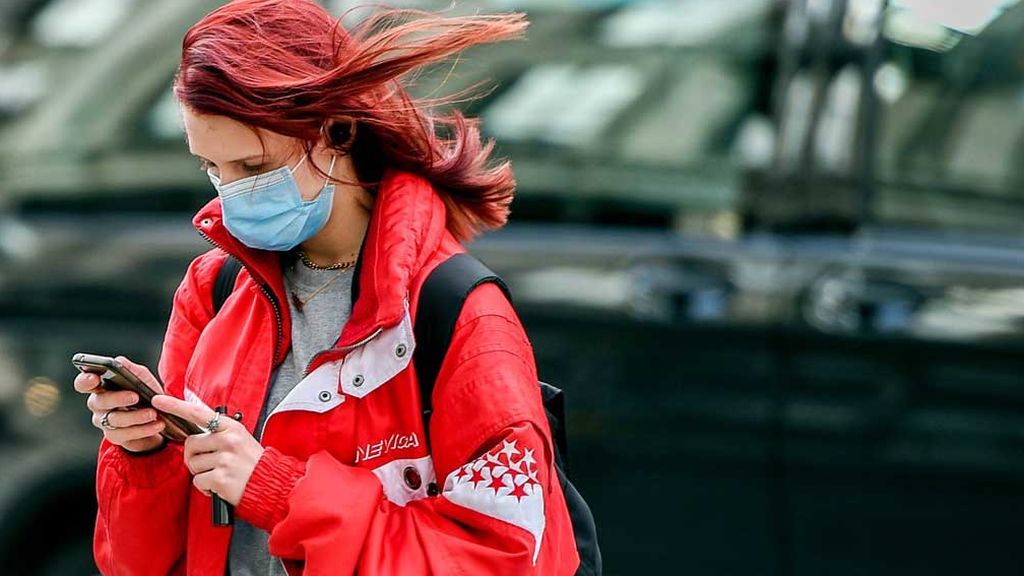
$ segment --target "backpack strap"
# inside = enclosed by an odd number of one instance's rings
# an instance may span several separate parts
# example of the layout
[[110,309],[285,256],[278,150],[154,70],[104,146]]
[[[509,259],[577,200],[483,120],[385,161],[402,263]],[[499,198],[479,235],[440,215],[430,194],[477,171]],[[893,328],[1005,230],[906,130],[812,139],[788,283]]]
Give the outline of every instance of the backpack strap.
[[218,272],[213,288],[213,311],[215,316],[218,312],[233,291],[237,277],[242,267],[242,262],[233,256],[229,255],[222,265]]
[[423,416],[425,443],[429,437],[429,422],[432,411],[432,394],[437,376],[451,340],[456,322],[465,300],[473,289],[486,282],[497,283],[511,303],[512,298],[508,288],[501,278],[475,257],[467,253],[460,253],[451,256],[432,270],[421,289],[414,326],[414,336],[417,342],[413,360],[420,387],[420,394]]

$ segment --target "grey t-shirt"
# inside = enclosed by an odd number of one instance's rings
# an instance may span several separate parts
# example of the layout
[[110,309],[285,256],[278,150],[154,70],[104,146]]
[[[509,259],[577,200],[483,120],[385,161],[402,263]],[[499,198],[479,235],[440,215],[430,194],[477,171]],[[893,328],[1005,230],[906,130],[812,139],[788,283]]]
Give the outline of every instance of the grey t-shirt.
[[[354,275],[354,266],[343,271],[333,270],[320,271],[308,268],[289,254],[281,258],[292,321],[291,332],[291,347],[285,359],[272,376],[270,386],[255,429],[255,436],[259,438],[268,415],[297,384],[310,360],[319,352],[331,348],[336,342],[351,313],[351,285]],[[236,518],[229,549],[227,573],[233,576],[286,576],[286,572],[278,559],[270,556],[267,545],[268,533]],[[294,292],[305,302],[300,313],[291,298]],[[329,281],[329,285],[311,298],[314,292]]]

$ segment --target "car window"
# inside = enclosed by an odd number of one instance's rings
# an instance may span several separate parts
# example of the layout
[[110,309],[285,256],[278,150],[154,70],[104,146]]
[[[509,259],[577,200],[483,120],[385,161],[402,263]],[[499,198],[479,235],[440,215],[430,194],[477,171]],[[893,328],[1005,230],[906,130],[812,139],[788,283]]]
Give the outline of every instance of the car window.
[[879,124],[877,193],[872,214],[881,224],[982,232],[1017,232],[1024,231],[1024,170],[1020,161],[1024,154],[1024,7],[1017,2],[989,0],[952,5],[932,0],[895,1],[886,14],[884,33],[888,58],[875,77],[882,113]]

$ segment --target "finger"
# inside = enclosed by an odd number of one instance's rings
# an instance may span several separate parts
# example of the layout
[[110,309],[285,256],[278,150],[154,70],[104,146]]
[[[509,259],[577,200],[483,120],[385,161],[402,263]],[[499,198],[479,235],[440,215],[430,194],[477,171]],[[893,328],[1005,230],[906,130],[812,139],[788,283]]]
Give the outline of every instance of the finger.
[[[208,423],[216,414],[213,410],[204,406],[190,403],[169,395],[162,394],[154,396],[151,403],[153,407],[160,411],[178,416],[205,428]],[[220,419],[221,427],[229,422],[232,418],[225,417]]]
[[87,401],[87,407],[94,412],[104,412],[108,410],[122,408],[132,406],[139,401],[139,397],[135,392],[127,391],[117,391],[115,392],[106,392],[102,394],[91,394]]
[[[146,424],[155,421],[157,417],[155,410],[148,409],[133,411],[114,411],[109,414],[107,420],[110,425],[116,428],[126,428]],[[93,418],[95,422],[100,423],[105,412],[95,413]]]
[[163,393],[163,389],[159,382],[149,369],[142,365],[135,363],[123,356],[118,356],[114,359],[157,393]]
[[228,435],[221,433],[214,434],[208,433],[188,436],[185,441],[184,452],[186,458],[208,453],[217,452],[227,447],[224,443],[224,439]]
[[197,455],[191,458],[186,458],[187,465],[193,475],[200,474],[207,472],[224,465],[225,452],[211,452]]
[[165,424],[161,419],[157,421],[141,425],[122,428],[115,430],[109,430],[103,429],[104,435],[111,443],[122,446],[127,442],[148,438],[160,433],[163,429]]
[[212,496],[212,493],[215,492],[218,487],[217,479],[218,477],[218,472],[214,470],[209,471],[198,474],[193,477],[193,485],[198,489],[208,496]]
[[84,372],[80,372],[76,377],[74,381],[74,387],[77,392],[82,393],[97,393],[104,392],[103,388],[100,387],[101,380],[98,374]]
[[216,434],[207,433],[203,434],[192,435],[185,439],[185,443],[184,450],[185,456],[193,456],[210,452],[233,452],[238,446],[239,435],[239,430],[232,430],[218,429]]

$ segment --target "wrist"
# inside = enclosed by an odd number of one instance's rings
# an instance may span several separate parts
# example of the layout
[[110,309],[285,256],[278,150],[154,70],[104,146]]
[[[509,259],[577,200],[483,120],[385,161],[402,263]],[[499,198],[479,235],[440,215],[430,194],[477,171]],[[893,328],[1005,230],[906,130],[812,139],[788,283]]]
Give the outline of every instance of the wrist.
[[269,532],[286,514],[288,507],[288,500],[295,485],[305,472],[306,465],[304,461],[288,456],[273,448],[266,448],[244,487],[242,496],[236,508],[237,516],[252,525]]
[[109,459],[112,465],[131,485],[143,488],[154,488],[165,485],[169,482],[188,481],[190,474],[183,457],[183,444],[171,441],[167,441],[159,447],[144,453],[132,452],[119,445],[115,445],[104,438],[101,442],[99,458]]

